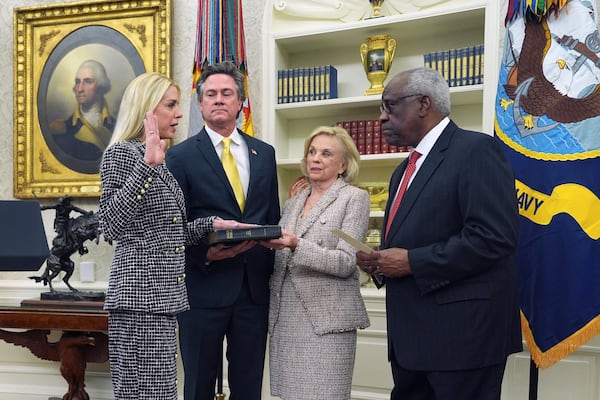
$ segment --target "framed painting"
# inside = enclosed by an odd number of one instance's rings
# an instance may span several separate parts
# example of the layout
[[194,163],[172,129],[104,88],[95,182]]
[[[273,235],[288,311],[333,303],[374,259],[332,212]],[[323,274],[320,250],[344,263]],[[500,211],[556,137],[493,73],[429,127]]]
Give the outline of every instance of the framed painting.
[[14,14],[14,194],[15,198],[53,198],[69,195],[75,197],[97,197],[101,193],[99,167],[103,152],[110,140],[123,93],[129,82],[138,75],[147,71],[156,71],[170,75],[171,0],[122,0],[110,1],[102,0],[16,8]]

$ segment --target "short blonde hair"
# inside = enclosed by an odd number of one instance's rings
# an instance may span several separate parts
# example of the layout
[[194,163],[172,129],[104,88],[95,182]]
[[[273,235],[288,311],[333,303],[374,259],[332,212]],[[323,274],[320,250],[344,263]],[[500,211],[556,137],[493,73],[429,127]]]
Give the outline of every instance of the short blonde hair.
[[111,140],[111,144],[113,143],[142,137],[144,130],[143,122],[147,112],[152,111],[156,108],[164,96],[168,89],[172,86],[176,88],[179,95],[181,93],[179,85],[173,80],[162,73],[154,72],[141,74],[131,81],[123,94],[117,119]]
[[304,155],[301,161],[301,170],[304,176],[308,176],[307,171],[307,157],[312,140],[317,136],[322,135],[326,135],[332,137],[337,138],[343,146],[344,154],[343,154],[346,165],[346,169],[342,174],[343,179],[348,183],[352,183],[357,179],[359,172],[359,167],[360,155],[353,140],[344,128],[337,126],[321,126],[313,130],[306,139],[304,145]]

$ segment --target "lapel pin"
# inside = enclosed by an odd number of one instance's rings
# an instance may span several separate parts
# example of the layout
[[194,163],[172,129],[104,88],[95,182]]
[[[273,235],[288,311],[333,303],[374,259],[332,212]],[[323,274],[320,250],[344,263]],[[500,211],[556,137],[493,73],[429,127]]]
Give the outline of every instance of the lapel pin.
[[257,154],[256,150],[254,149],[251,150],[252,154],[256,156]]

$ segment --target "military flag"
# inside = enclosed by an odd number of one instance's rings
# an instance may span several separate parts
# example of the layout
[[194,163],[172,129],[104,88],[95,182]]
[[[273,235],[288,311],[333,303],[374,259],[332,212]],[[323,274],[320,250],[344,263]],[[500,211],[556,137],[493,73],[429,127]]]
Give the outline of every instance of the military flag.
[[242,0],[199,0],[198,9],[196,42],[193,69],[192,97],[190,105],[189,135],[193,135],[199,132],[204,124],[198,105],[198,100],[196,92],[196,83],[202,72],[203,67],[207,65],[228,60],[236,64],[245,77],[244,84],[247,98],[243,105],[242,111],[238,120],[238,127],[250,135],[254,135],[248,89],[248,77],[243,24]]
[[495,134],[504,145],[515,172],[517,197],[521,219],[521,237],[516,259],[520,283],[521,312],[524,334],[534,362],[540,368],[549,367],[578,348],[600,332],[600,49],[600,41],[595,0],[510,0],[505,21],[506,31],[496,101]]

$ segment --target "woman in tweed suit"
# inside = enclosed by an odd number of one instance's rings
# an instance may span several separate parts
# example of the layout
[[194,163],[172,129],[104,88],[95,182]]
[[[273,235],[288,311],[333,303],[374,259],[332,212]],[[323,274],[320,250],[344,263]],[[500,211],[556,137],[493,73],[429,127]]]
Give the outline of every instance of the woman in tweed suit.
[[235,221],[218,220],[214,217],[202,218],[187,222],[183,195],[175,179],[164,165],[165,140],[173,138],[179,120],[182,116],[179,106],[180,88],[174,81],[159,73],[147,73],[139,76],[130,83],[124,94],[110,146],[105,151],[101,166],[100,228],[106,238],[117,242],[112,263],[104,308],[109,312],[109,354],[113,387],[115,399],[161,399],[177,399],[176,374],[176,314],[188,308],[184,271],[184,245],[200,242],[211,229],[238,226]]
[[276,249],[275,268],[270,282],[271,290],[269,324],[271,393],[285,400],[349,399],[354,365],[357,331],[370,325],[360,291],[354,248],[331,233],[331,229],[340,229],[359,240],[364,239],[368,225],[370,206],[368,193],[349,184],[358,176],[359,153],[347,132],[341,127],[318,127],[305,141],[304,157],[301,164],[302,173],[308,178],[309,186],[285,204],[280,224],[283,229],[282,238],[264,242],[266,246]]

